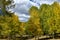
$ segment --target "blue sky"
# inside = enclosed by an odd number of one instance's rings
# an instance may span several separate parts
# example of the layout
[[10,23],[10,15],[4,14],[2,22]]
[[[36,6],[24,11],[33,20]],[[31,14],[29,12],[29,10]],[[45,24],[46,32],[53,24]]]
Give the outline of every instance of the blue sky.
[[55,1],[59,1],[60,3],[60,0],[47,0],[49,1],[45,0],[14,0],[16,5],[16,7],[11,11],[14,11],[17,16],[18,16],[20,21],[23,22],[29,21],[27,20],[31,17],[30,16],[28,11],[31,6],[34,6],[39,7],[40,5],[45,3],[46,4],[51,4]]

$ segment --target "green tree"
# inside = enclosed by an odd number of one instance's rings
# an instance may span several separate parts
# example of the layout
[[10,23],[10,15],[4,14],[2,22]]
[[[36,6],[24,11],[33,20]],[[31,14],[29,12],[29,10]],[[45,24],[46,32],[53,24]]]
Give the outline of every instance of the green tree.
[[60,7],[59,3],[55,2],[51,5],[53,7],[50,7],[54,9],[52,9],[52,13],[55,15],[53,17],[48,20],[50,21],[48,21],[50,26],[49,33],[54,35],[53,36],[54,38],[55,35],[53,34],[60,33],[59,29],[60,29],[59,25],[60,27],[60,21],[59,23],[60,17],[59,13],[60,15]]
[[[1,29],[0,33],[1,31],[0,35],[6,36],[5,37],[9,35],[11,31],[9,25],[10,20],[11,22],[11,18],[7,16],[8,17],[4,16],[6,17],[3,16],[0,16],[0,29],[1,27],[0,31]],[[9,20],[9,21],[8,22],[8,20]]]
[[44,34],[48,34],[49,26],[47,22],[49,19],[49,18],[53,17],[54,14],[52,13],[52,9],[50,5],[46,4],[42,4],[40,7],[39,11],[40,15],[39,13],[40,17],[40,21],[42,28],[42,29],[44,33]]
[[40,22],[39,23],[40,20],[38,10],[38,8],[34,6],[32,6],[29,11],[31,17],[30,18],[26,25],[26,30],[27,34],[37,36],[39,35],[40,37],[42,33],[43,35],[43,33],[41,29]]
[[19,34],[20,35],[19,31],[20,32],[21,31],[22,33],[21,29],[18,18],[16,15],[11,16],[13,17],[7,16],[0,16],[0,35],[2,35],[9,38],[12,37],[14,37],[15,40],[15,35]]

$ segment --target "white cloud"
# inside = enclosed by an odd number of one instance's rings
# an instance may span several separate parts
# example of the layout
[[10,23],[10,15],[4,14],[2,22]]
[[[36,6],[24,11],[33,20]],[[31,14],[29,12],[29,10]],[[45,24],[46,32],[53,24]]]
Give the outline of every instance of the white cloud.
[[30,0],[14,0],[16,4],[17,3],[23,3],[28,1]]
[[52,4],[54,2],[44,1],[40,1],[40,4]]
[[18,15],[20,17],[30,18],[30,16],[25,14],[15,14]]
[[29,15],[23,14],[19,13],[21,14],[17,13],[14,13],[17,15],[18,15],[19,19],[21,22],[25,22],[29,20],[28,19],[31,17]]
[[[15,10],[14,8],[13,11],[17,13],[15,14],[18,15],[20,21],[27,21],[30,16],[29,17],[29,12],[28,11],[31,6],[34,6],[39,7],[40,5],[45,3],[46,4],[50,4],[54,2],[54,0],[30,0],[32,1],[28,0],[14,0],[16,4]],[[60,0],[57,0],[59,1],[60,1]]]
[[18,19],[22,22],[25,22],[29,20],[29,18],[21,17]]

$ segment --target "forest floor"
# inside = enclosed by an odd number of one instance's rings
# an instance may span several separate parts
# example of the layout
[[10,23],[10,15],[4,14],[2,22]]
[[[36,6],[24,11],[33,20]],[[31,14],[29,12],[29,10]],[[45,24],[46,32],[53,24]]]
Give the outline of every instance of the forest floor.
[[51,40],[60,40],[60,39],[48,39]]
[[[36,37],[30,38],[30,37],[27,39],[22,38],[20,39],[21,38],[16,38],[16,40],[60,40],[60,37],[58,37],[54,39],[53,38],[49,38],[49,36],[43,36],[39,37],[40,38]],[[0,39],[1,40],[9,40],[7,39]]]
[[[50,40],[60,40],[60,39],[47,39]],[[27,39],[30,40],[36,40],[34,38],[32,39]],[[1,40],[8,40],[6,39],[0,39]]]

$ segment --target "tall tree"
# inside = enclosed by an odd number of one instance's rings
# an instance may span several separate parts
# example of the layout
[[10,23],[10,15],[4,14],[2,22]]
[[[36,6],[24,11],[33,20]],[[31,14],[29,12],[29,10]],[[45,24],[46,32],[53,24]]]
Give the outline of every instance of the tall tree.
[[22,27],[21,29],[18,18],[16,15],[12,15],[12,17],[8,16],[0,16],[0,35],[2,35],[6,37],[6,36],[10,38],[11,37],[13,36],[15,40],[15,38],[14,36],[17,34],[21,34],[22,30],[21,32]]
[[40,20],[38,10],[38,8],[34,6],[32,6],[29,11],[30,15],[31,16],[29,21],[27,23],[26,29],[28,34],[34,35],[35,36],[39,35],[39,37],[41,33],[42,34],[41,26],[40,25],[40,21],[39,23]]
[[40,15],[39,13],[40,17],[40,21],[44,34],[48,34],[49,26],[47,23],[47,20],[49,20],[49,18],[53,17],[54,14],[52,13],[52,9],[50,5],[44,4],[43,3],[40,7],[39,11]]
[[56,33],[60,33],[59,29],[60,29],[59,25],[60,27],[60,20],[59,22],[60,18],[60,14],[59,16],[60,12],[60,6],[58,2],[54,2],[51,6],[52,10],[52,12],[54,15],[51,19],[50,17],[49,23],[50,27],[49,32],[50,33],[54,35]]
[[8,9],[14,5],[12,5],[13,1],[14,0],[1,0],[2,8],[3,12],[6,13],[7,9],[8,7]]

